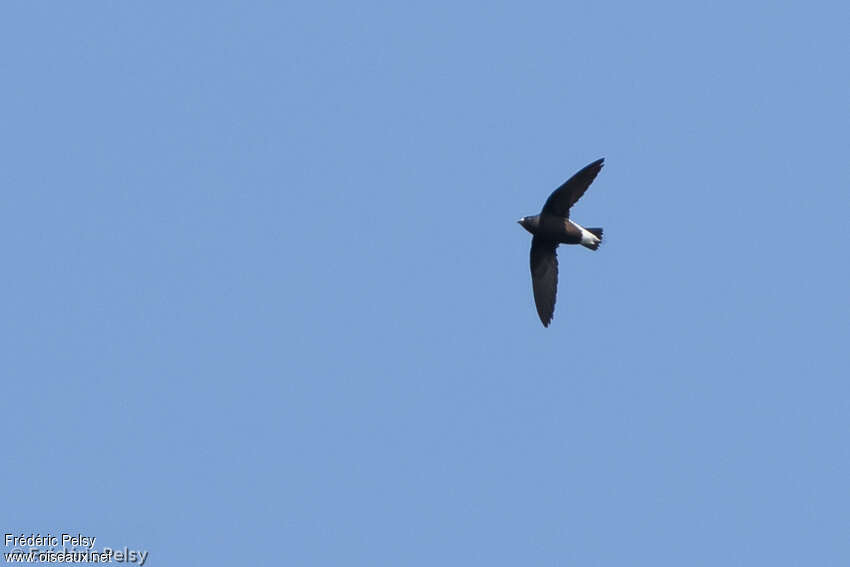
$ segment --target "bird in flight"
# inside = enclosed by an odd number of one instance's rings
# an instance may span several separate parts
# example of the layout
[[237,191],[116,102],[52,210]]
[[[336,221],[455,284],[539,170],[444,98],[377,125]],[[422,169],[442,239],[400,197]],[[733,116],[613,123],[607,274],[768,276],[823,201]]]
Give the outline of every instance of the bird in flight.
[[549,197],[538,215],[523,217],[517,222],[533,235],[530,254],[530,264],[534,298],[538,314],[544,327],[548,327],[553,317],[558,279],[558,265],[556,250],[559,244],[579,244],[591,250],[597,250],[602,239],[603,228],[585,228],[569,219],[570,208],[576,203],[596,177],[603,165],[604,158],[595,161],[579,171],[554,191]]

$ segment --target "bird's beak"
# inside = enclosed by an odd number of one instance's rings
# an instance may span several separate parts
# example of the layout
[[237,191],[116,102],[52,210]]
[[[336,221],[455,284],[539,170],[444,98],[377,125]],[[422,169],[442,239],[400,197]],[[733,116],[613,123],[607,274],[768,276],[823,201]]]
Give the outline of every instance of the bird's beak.
[[522,224],[523,219],[519,219],[517,222],[517,223]]

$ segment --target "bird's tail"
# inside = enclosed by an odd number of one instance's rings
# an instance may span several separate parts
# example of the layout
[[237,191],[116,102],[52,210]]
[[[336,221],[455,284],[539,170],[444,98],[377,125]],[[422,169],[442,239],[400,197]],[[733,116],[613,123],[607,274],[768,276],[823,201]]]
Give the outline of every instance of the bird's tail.
[[589,242],[582,241],[581,244],[586,247],[592,250],[597,250],[602,240],[603,236],[603,228],[588,228],[584,230],[586,230],[594,236],[595,238]]

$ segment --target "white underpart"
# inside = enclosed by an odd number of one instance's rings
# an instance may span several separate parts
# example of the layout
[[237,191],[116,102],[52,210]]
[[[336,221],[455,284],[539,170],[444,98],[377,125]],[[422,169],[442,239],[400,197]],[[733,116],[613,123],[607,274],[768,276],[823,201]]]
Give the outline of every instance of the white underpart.
[[599,243],[600,239],[587,230],[576,223],[570,220],[569,222],[579,229],[580,229],[581,233],[581,245],[595,245]]

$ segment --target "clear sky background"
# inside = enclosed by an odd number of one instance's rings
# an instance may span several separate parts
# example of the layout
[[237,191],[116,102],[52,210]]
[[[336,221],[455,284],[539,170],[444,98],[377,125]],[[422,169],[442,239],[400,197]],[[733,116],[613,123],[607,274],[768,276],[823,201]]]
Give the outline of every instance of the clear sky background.
[[[850,195],[850,7],[837,2],[387,3],[7,2],[0,12],[2,247],[2,528],[15,534],[77,532],[97,537],[97,547],[148,549],[148,565],[706,565],[847,565],[850,561]],[[530,236],[514,221],[539,210],[550,191],[598,156],[607,166],[572,212],[578,223],[606,228],[600,251],[560,247],[561,285],[553,326],[543,329],[534,310],[528,264]]]

